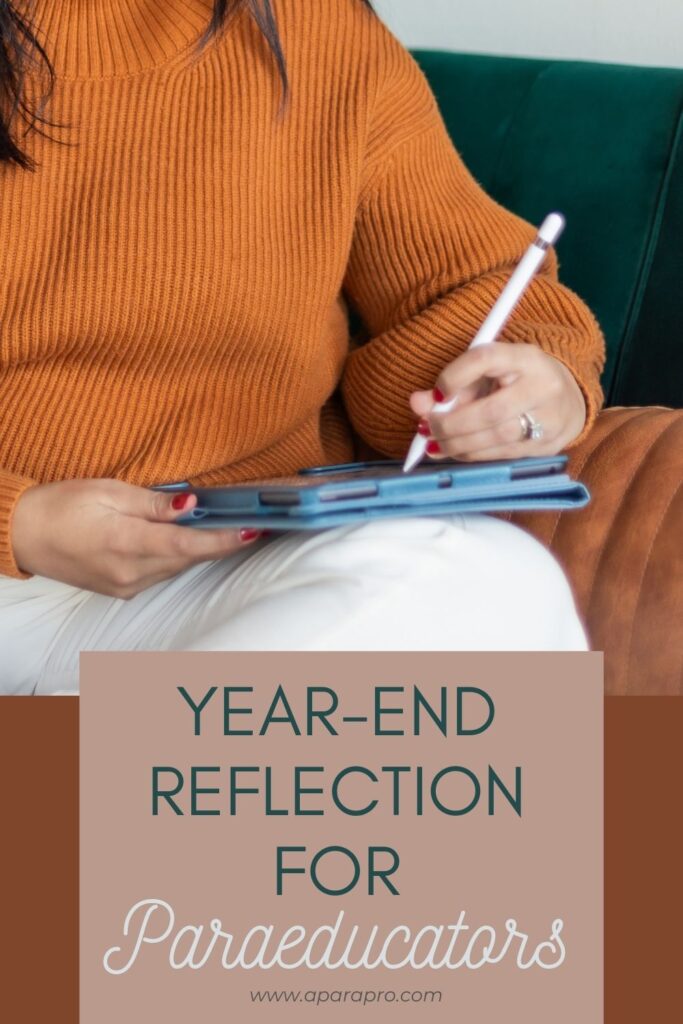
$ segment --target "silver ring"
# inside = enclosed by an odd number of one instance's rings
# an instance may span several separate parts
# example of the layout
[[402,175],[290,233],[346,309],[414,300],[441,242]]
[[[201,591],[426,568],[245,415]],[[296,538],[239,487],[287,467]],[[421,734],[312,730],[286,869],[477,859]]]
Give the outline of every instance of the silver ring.
[[542,424],[536,420],[528,413],[522,413],[519,418],[522,431],[522,436],[524,440],[529,440],[538,441],[542,439],[544,435],[544,429]]

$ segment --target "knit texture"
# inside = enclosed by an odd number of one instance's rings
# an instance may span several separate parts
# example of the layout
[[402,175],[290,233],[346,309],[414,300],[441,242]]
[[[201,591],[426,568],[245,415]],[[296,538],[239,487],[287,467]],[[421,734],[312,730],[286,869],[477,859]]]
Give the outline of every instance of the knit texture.
[[[389,456],[403,456],[416,426],[407,402],[411,390],[430,387],[445,364],[464,351],[534,234],[534,229],[493,202],[472,179],[450,142],[427,81],[409,54],[359,0],[275,0],[292,85],[285,109],[272,58],[252,18],[243,12],[197,57],[195,43],[209,21],[209,0],[36,0],[36,25],[59,76],[46,115],[59,125],[46,140],[35,132],[21,140],[38,167],[35,174],[3,164],[0,174],[0,573],[21,576],[12,554],[10,529],[13,507],[27,485],[64,479],[113,477],[142,485],[185,479],[206,485],[245,480],[353,457],[353,427],[363,440]],[[504,331],[506,341],[537,344],[569,366],[586,396],[589,430],[602,400],[599,379],[605,353],[599,327],[581,300],[559,284],[553,255]],[[365,325],[362,339],[349,340],[349,305]]]

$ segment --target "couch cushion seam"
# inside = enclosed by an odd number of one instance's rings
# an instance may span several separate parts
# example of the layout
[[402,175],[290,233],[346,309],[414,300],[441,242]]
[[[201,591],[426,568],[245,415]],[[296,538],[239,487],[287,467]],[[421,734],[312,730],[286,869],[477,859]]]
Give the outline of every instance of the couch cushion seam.
[[667,434],[679,424],[679,418],[675,418],[672,422],[667,425],[654,437],[642,456],[639,462],[634,468],[629,478],[626,482],[619,501],[614,511],[610,525],[602,544],[594,565],[594,569],[589,590],[587,595],[586,608],[590,607],[593,597],[596,581],[600,573],[601,564],[609,543],[613,526],[623,507],[628,493],[652,451]]
[[[581,463],[571,468],[578,479],[589,461],[593,456],[602,451],[604,447],[625,424],[622,422],[613,425],[607,434],[600,441],[596,447],[586,454]],[[562,512],[556,516],[555,523],[547,545],[552,546],[559,527],[562,520]],[[630,423],[647,415],[647,409],[644,409],[638,416],[630,417],[625,422]]]
[[631,662],[635,620],[640,600],[643,585],[652,552],[655,545],[663,524],[672,505],[683,487],[683,482],[680,482],[663,511],[647,551],[646,556],[641,574],[637,592],[634,613],[631,619],[628,638],[626,667],[627,665],[626,680],[626,689],[629,689],[630,668]]

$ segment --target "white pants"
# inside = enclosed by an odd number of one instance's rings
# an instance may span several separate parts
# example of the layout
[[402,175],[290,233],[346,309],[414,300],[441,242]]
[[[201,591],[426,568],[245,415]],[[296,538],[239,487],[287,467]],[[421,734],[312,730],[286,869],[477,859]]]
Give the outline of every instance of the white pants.
[[566,578],[551,554],[533,538],[509,523],[482,515],[384,520],[313,533],[286,534],[264,539],[224,560],[199,565],[126,601],[102,596],[41,577],[22,581],[0,576],[0,693],[77,691],[80,650],[583,650],[588,645]]

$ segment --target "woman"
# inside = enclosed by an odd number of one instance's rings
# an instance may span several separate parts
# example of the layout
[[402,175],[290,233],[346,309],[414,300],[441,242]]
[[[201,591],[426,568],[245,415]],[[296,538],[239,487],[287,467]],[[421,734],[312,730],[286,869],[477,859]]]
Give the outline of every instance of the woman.
[[[602,338],[591,312],[558,281],[552,254],[496,345],[465,354],[464,350],[533,236],[533,228],[499,207],[475,184],[452,147],[424,76],[363,0],[48,0],[0,0],[5,106],[0,143],[0,339],[0,643],[4,693],[76,689],[79,649],[584,648],[586,641],[565,579],[550,554],[516,527],[484,516],[397,520],[303,536],[261,538],[251,531],[200,532],[172,525],[195,499],[162,495],[149,485],[181,479],[207,485],[289,473],[303,466],[351,459],[352,432],[381,453],[401,458],[416,427],[430,435],[429,456],[477,460],[559,452],[589,431],[601,403]],[[462,398],[454,413],[429,417],[438,391]],[[368,339],[349,346],[348,307],[361,317]],[[523,436],[524,413],[543,425],[542,441]],[[46,90],[46,56],[55,76]],[[482,398],[481,379],[494,384]]]

